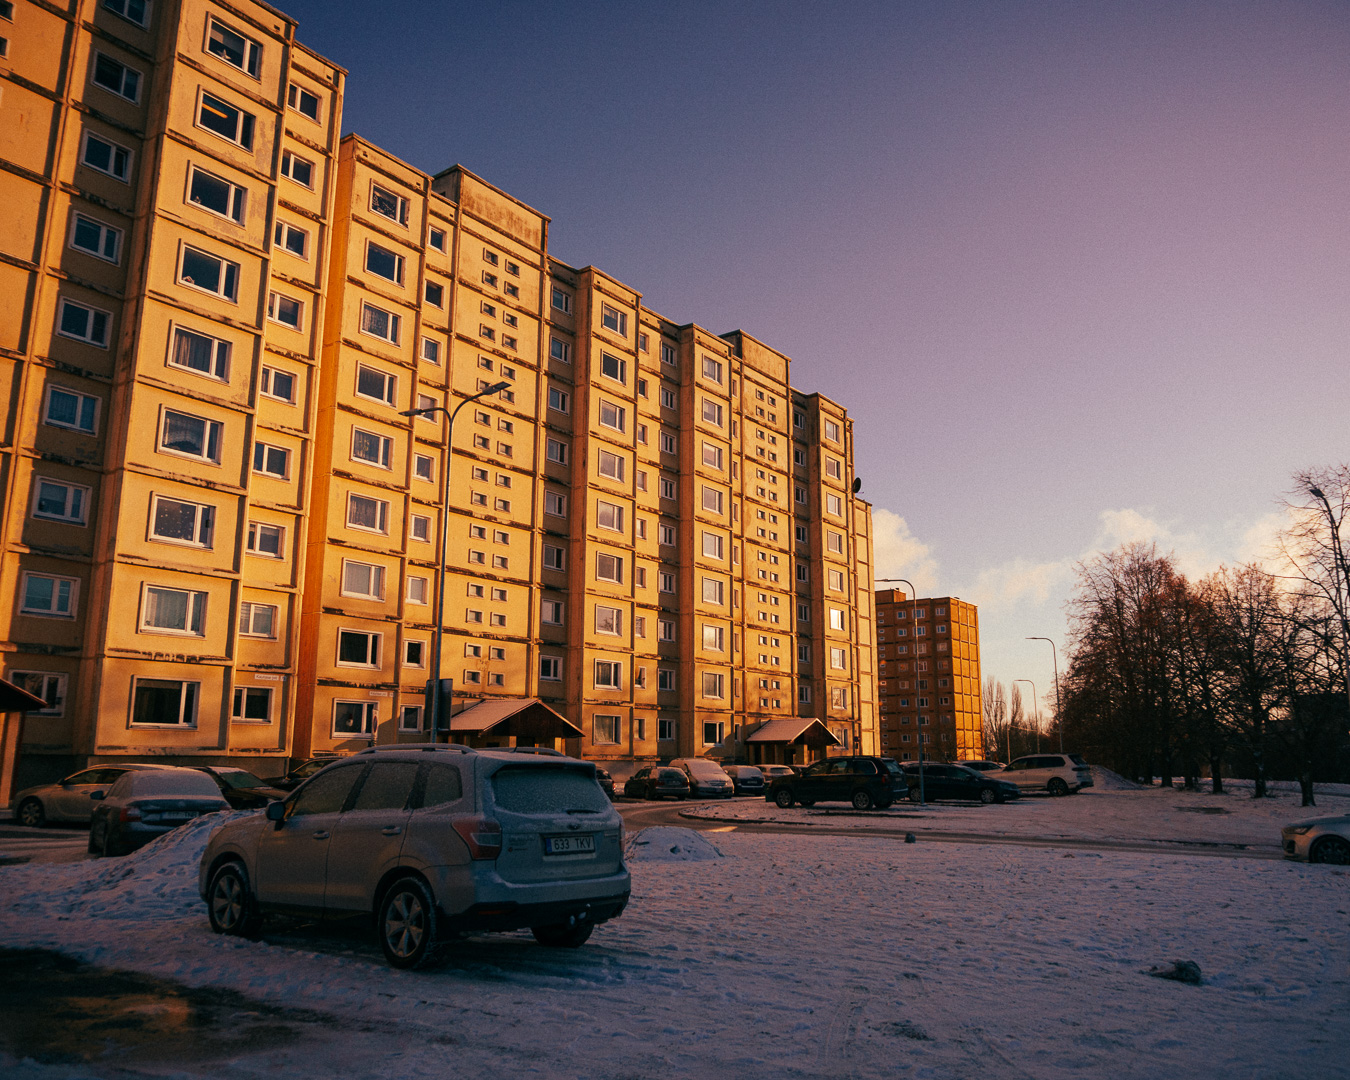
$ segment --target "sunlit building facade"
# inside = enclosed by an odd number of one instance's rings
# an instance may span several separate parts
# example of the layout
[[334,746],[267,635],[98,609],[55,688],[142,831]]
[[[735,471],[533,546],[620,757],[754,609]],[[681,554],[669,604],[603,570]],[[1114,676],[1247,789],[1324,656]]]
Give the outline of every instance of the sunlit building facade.
[[[594,268],[565,266],[548,253],[548,218],[460,167],[429,176],[354,135],[339,140],[345,72],[296,43],[294,22],[264,4],[74,0],[65,8],[22,1],[0,5],[4,84],[0,182],[9,211],[0,226],[0,359],[8,366],[4,474],[5,675],[49,702],[23,729],[30,774],[124,756],[239,764],[268,775],[287,759],[427,736],[422,687],[432,674],[442,535],[447,556],[441,674],[453,682],[453,712],[488,698],[540,699],[581,731],[565,748],[596,759],[747,758],[746,738],[772,719],[818,717],[840,751],[877,749],[870,506],[854,493],[852,424],[842,406],[790,387],[788,358],[742,332],[720,335],[651,312],[637,291]],[[449,411],[497,381],[507,388],[459,410],[449,448]]]

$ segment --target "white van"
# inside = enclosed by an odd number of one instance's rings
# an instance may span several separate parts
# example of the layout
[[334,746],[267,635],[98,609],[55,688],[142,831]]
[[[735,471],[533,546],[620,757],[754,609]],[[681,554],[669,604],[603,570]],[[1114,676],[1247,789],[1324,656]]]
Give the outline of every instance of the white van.
[[690,787],[690,797],[721,797],[730,798],[734,793],[734,786],[731,780],[718,764],[706,758],[673,759],[670,767],[679,768],[689,777]]

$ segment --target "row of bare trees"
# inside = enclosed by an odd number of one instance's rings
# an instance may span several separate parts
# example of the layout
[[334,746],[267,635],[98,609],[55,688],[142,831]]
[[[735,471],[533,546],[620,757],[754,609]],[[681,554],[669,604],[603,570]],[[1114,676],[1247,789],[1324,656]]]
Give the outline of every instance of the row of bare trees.
[[1297,475],[1289,525],[1282,536],[1283,574],[1252,564],[1222,569],[1194,583],[1178,572],[1172,558],[1150,545],[1130,544],[1080,565],[1077,591],[1070,603],[1069,666],[1062,682],[1065,739],[1089,757],[1137,780],[1170,783],[1175,775],[1194,787],[1205,773],[1220,792],[1224,773],[1254,778],[1256,798],[1264,796],[1270,778],[1298,779],[1306,806],[1313,804],[1313,781],[1350,779],[1350,713],[1346,675],[1347,616],[1345,562],[1338,531],[1350,502],[1350,467]]
[[1029,712],[1024,706],[1022,692],[1017,683],[1012,683],[1010,688],[990,676],[986,676],[982,689],[982,706],[985,752],[989,757],[1011,761],[1018,757],[1037,752],[1041,747],[1042,732],[1038,729],[1034,704]]

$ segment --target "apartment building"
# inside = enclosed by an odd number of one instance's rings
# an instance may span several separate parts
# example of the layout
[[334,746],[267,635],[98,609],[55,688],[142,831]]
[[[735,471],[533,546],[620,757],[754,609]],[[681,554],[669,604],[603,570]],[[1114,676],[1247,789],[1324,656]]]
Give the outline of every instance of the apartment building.
[[905,760],[917,759],[921,742],[924,756],[937,760],[976,760],[984,758],[977,606],[953,597],[911,599],[899,588],[876,591],[876,632],[880,682],[880,736],[882,751]]
[[[17,120],[0,128],[0,182],[14,212],[0,227],[0,361],[9,366],[4,444],[3,580],[17,600],[5,616],[5,675],[48,702],[23,728],[24,772],[45,775],[94,760],[128,756],[242,764],[266,775],[290,758],[428,737],[423,688],[436,669],[452,683],[452,736],[481,744],[559,740],[570,752],[617,761],[693,756],[798,761],[809,753],[875,750],[878,736],[870,506],[855,493],[851,420],[836,402],[791,388],[789,358],[741,331],[721,335],[650,311],[639,292],[593,267],[572,268],[549,254],[549,218],[459,166],[431,176],[352,134],[339,140],[344,72],[296,43],[294,22],[262,3],[72,0],[65,6],[19,0],[0,4],[4,112]],[[532,725],[510,728],[513,703],[532,711]],[[472,727],[485,701],[494,727]]]
[[5,364],[1,590],[16,599],[4,615],[5,675],[45,699],[48,708],[26,718],[25,752],[81,760],[95,755],[212,754],[226,758],[289,754],[323,300],[344,72],[294,41],[295,23],[263,4],[76,0],[61,4],[18,1],[0,4],[0,36],[7,37],[0,130],[0,196],[8,207],[0,231],[0,363]]

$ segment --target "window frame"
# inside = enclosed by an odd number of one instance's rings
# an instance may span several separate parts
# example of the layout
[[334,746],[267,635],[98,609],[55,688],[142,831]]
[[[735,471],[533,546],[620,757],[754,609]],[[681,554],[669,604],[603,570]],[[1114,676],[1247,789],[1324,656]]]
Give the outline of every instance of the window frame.
[[[86,127],[82,132],[79,159],[80,165],[129,185],[135,154],[134,150]],[[88,158],[90,140],[98,142],[109,148],[109,161],[110,167],[106,168],[92,163]],[[120,176],[116,169],[119,150],[124,157],[125,174]]]
[[[201,694],[201,682],[197,680],[162,679],[140,676],[133,676],[131,693],[129,697],[130,710],[128,721],[129,728],[146,728],[172,730],[196,730],[198,723],[197,715]],[[137,695],[143,684],[153,684],[177,684],[179,688],[179,720],[169,722],[137,721]]]
[[[194,112],[194,126],[248,152],[253,154],[256,131],[256,115],[248,112],[225,99],[209,92],[203,87],[199,87]],[[208,107],[208,99],[237,114],[236,135],[232,136],[202,123],[203,110]]]
[[[77,617],[81,578],[28,570],[24,570],[20,577],[20,586],[17,597],[19,614],[46,618],[73,619]],[[28,606],[28,582],[33,579],[49,580],[53,582],[52,593],[53,605],[43,608]],[[66,597],[66,610],[61,610],[59,603],[61,582],[67,584]]]
[[[260,80],[262,45],[254,39],[242,33],[212,14],[208,14],[203,51],[210,55],[256,80]],[[239,64],[221,52],[211,48],[211,43],[213,26],[218,26],[226,33],[232,34],[246,44]]]
[[[204,639],[207,635],[207,610],[209,603],[209,591],[181,588],[144,581],[141,586],[137,625],[137,633]],[[152,592],[167,594],[180,594],[188,597],[184,629],[148,622],[151,616],[149,599]]]

